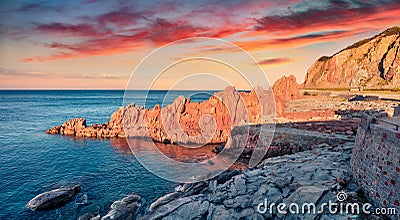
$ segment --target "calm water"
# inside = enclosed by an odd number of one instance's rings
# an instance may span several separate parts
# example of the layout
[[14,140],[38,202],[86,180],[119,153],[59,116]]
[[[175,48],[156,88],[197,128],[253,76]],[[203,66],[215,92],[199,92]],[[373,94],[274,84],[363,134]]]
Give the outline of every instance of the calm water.
[[[87,212],[99,212],[103,214],[107,212],[111,203],[131,193],[140,195],[148,202],[162,195],[171,191],[176,184],[159,178],[149,172],[136,161],[133,155],[127,153],[123,141],[114,139],[89,139],[75,138],[57,135],[46,135],[44,131],[73,117],[85,117],[88,124],[105,122],[109,120],[111,113],[122,106],[124,91],[0,91],[0,186],[0,219],[75,219]],[[65,206],[56,210],[35,212],[24,207],[27,202],[39,193],[65,185],[71,183],[81,183],[82,191],[77,198]],[[130,101],[150,107],[163,102],[163,98],[166,92],[160,91],[151,92],[147,99],[144,91],[129,92]],[[201,101],[207,99],[213,92],[202,92],[174,91],[168,94],[164,104],[170,104],[178,95],[191,96],[192,101]],[[87,201],[83,200],[87,195]]]

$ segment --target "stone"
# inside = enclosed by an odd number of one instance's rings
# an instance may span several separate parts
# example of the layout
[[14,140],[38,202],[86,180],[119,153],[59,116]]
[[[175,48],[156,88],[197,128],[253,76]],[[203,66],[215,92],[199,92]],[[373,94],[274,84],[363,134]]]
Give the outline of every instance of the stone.
[[103,220],[120,220],[131,219],[135,216],[136,212],[139,208],[141,203],[141,199],[140,196],[134,195],[129,195],[120,200],[115,201],[110,207],[111,209],[106,215],[101,218]]
[[233,185],[237,191],[237,192],[239,195],[247,193],[246,192],[246,182],[244,178],[243,177],[243,173],[242,175],[238,175],[234,177],[234,185]]
[[230,219],[230,213],[226,210],[224,206],[220,205],[218,205],[213,208],[207,217],[207,219]]
[[154,209],[171,201],[177,198],[183,194],[182,192],[172,192],[174,193],[167,194],[159,198],[155,201],[149,206],[149,210],[150,212],[154,210]]
[[141,218],[142,220],[153,219],[160,219],[164,217],[169,215],[180,207],[184,205],[193,201],[197,201],[200,197],[203,197],[201,195],[197,195],[195,196],[178,198],[153,210]]
[[218,184],[222,184],[226,182],[226,181],[230,179],[234,176],[238,175],[241,172],[238,170],[226,170],[215,178],[216,179]]
[[96,213],[85,213],[85,214],[79,217],[78,220],[100,220],[100,215]]
[[295,203],[301,204],[304,203],[310,203],[317,204],[319,200],[328,190],[329,189],[325,188],[314,186],[304,186],[300,187],[292,194],[286,199],[285,200],[286,204]]
[[185,204],[176,209],[173,213],[162,218],[166,220],[185,219],[189,217],[192,219],[202,219],[203,216],[207,214],[208,209],[209,205],[208,201],[201,202],[203,201],[193,201],[193,202]]
[[56,189],[39,194],[27,203],[26,206],[27,207],[33,210],[47,210],[57,208],[63,205],[64,205],[72,199],[76,194],[80,192],[81,188],[80,185],[70,185],[72,186],[68,186]]

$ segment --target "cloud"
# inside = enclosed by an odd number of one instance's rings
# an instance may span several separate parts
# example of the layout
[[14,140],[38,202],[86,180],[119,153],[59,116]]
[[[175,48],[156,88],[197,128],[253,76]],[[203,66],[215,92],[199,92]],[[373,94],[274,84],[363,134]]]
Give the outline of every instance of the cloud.
[[96,37],[111,33],[109,30],[99,29],[89,24],[85,24],[85,23],[75,25],[71,24],[63,23],[52,23],[48,24],[38,24],[36,28],[36,30],[42,34],[49,35],[57,35],[73,37]]
[[57,50],[58,51],[49,56],[37,56],[25,58],[20,61],[24,62],[40,62],[64,59],[80,58],[89,56],[110,55],[121,53],[123,53],[137,49],[143,49],[145,45],[145,42],[143,42],[143,36],[148,33],[141,32],[130,35],[111,34],[99,37],[89,37],[83,40],[76,43],[59,43],[45,44],[44,46],[48,48]]
[[293,60],[287,57],[280,57],[276,58],[272,58],[263,60],[258,62],[259,65],[277,65],[285,63],[293,62]]
[[23,77],[42,78],[47,78],[49,75],[46,73],[34,71],[24,70],[17,70],[4,68],[0,67],[0,76],[7,77]]
[[317,43],[332,41],[347,37],[356,35],[365,32],[365,29],[357,29],[359,30],[345,31],[329,31],[322,33],[311,33],[303,35],[299,35],[291,37],[283,38],[275,38],[262,40],[244,41],[239,41],[234,43],[245,50],[252,51],[258,50],[262,50],[274,48],[296,48],[312,44]]
[[172,22],[162,18],[158,18],[152,21],[148,29],[148,34],[147,38],[158,45],[167,43],[173,41],[190,37],[202,35],[208,29],[201,27],[196,27],[192,25],[186,21],[177,20]]
[[373,1],[369,2],[330,0],[325,7],[317,8],[309,8],[305,10],[294,11],[290,9],[283,13],[264,16],[256,20],[256,24],[253,29],[257,32],[280,33],[291,35],[294,34],[312,32],[327,30],[332,30],[345,28],[350,29],[364,27],[373,27],[380,24],[395,20],[400,21],[400,17],[395,15],[400,13],[400,1]]
[[81,37],[80,41],[72,43],[63,43],[57,42],[43,45],[46,47],[58,51],[49,56],[39,56],[24,58],[22,62],[41,62],[62,59],[79,58],[89,56],[109,55],[131,51],[137,49],[143,49],[150,43],[156,46],[160,46],[173,41],[196,36],[202,36],[221,37],[235,33],[237,29],[224,28],[217,30],[212,30],[202,27],[197,27],[192,25],[186,21],[175,20],[171,21],[165,19],[157,18],[147,22],[146,27],[135,29],[128,29],[117,34],[103,26],[96,28],[88,24],[79,24],[75,25],[60,23],[54,23],[46,25],[38,25],[37,30],[43,33],[55,35],[75,37]]
[[101,25],[113,24],[118,26],[120,27],[124,27],[128,25],[132,25],[137,23],[138,20],[142,19],[146,20],[146,18],[142,13],[136,12],[135,12],[114,11],[99,16],[98,21]]
[[[334,41],[367,31],[379,29],[393,23],[400,22],[400,2],[379,0],[370,2],[366,1],[332,0],[314,5],[309,2],[301,2],[297,0],[278,1],[248,1],[241,0],[237,1],[225,1],[197,2],[192,4],[176,1],[157,1],[149,3],[141,2],[130,4],[120,0],[111,10],[103,7],[98,11],[84,14],[76,8],[77,12],[61,21],[49,22],[49,19],[40,19],[40,21],[31,21],[29,25],[34,25],[32,30],[20,29],[13,35],[21,40],[26,40],[33,36],[39,40],[35,44],[39,44],[51,51],[46,51],[48,55],[39,55],[22,59],[23,62],[39,62],[95,56],[104,56],[157,47],[173,41],[191,37],[211,37],[227,39],[246,50],[261,50],[271,48],[291,48],[323,42]],[[70,5],[65,5],[37,3],[23,5],[19,9],[29,13],[34,11],[37,15],[38,8],[43,7],[57,8],[63,12],[59,16],[66,16],[68,11],[75,9]],[[83,9],[87,3],[97,7],[102,7],[103,3],[99,4],[89,1],[81,3]],[[222,48],[209,52],[225,52]]]
[[103,73],[98,75],[96,74],[87,74],[68,72],[50,72],[36,71],[23,69],[21,70],[13,69],[9,69],[0,67],[0,76],[4,77],[21,78],[25,78],[46,79],[101,79],[99,78],[107,79],[122,79],[123,77],[118,75],[112,74]]

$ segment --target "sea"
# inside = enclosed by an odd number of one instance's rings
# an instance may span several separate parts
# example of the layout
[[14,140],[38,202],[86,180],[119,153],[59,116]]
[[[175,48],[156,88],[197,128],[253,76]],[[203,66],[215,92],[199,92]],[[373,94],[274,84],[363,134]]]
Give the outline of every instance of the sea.
[[[129,99],[124,99],[124,90],[0,90],[0,219],[76,219],[86,213],[99,213],[103,215],[109,211],[111,204],[129,194],[140,195],[143,199],[144,207],[159,197],[174,190],[178,183],[168,181],[160,178],[145,169],[130,152],[125,140],[120,138],[107,139],[85,138],[46,134],[45,131],[53,126],[60,125],[66,120],[76,117],[86,118],[87,124],[108,122],[111,114],[120,107],[130,102],[150,108],[157,104],[166,105],[171,104],[175,98],[181,95],[191,98],[191,101],[202,101],[208,99],[215,91],[129,91]],[[63,207],[47,211],[33,211],[25,207],[26,203],[35,196],[43,192],[70,184],[80,184],[83,190],[70,202]]]

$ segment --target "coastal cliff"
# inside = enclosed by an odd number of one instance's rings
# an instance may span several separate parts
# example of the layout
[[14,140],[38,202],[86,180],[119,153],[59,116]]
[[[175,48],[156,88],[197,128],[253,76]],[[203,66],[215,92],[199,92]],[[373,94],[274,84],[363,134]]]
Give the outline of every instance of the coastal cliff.
[[381,33],[371,38],[362,40],[342,50],[331,56],[324,56],[320,58],[308,69],[304,84],[304,88],[354,88],[377,89],[400,89],[400,27],[394,27],[388,29]]
[[234,87],[228,87],[223,91],[216,93],[207,100],[202,102],[191,102],[189,98],[185,98],[182,96],[177,97],[172,104],[162,107],[156,105],[151,109],[146,108],[132,104],[125,107],[120,108],[112,114],[109,122],[102,124],[94,124],[87,127],[85,118],[74,118],[64,123],[60,126],[56,126],[48,130],[47,133],[54,134],[70,135],[80,137],[104,138],[117,137],[141,137],[150,138],[156,141],[168,143],[218,144],[226,142],[230,135],[232,127],[240,125],[265,123],[266,118],[262,116],[267,115],[272,118],[277,114],[278,116],[283,114],[283,106],[286,101],[299,98],[298,89],[298,85],[294,76],[290,76],[282,78],[275,83],[271,90],[265,90],[258,86],[255,91],[245,92],[237,92]]

